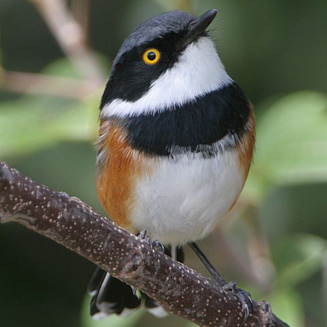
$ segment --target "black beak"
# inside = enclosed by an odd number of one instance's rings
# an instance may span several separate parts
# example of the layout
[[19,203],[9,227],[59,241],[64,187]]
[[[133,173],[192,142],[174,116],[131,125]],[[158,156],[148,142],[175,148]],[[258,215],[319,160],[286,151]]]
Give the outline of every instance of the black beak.
[[195,18],[190,24],[189,26],[189,30],[185,38],[185,45],[187,45],[194,41],[201,33],[203,33],[210,24],[215,17],[219,10],[215,9],[211,9],[199,17]]

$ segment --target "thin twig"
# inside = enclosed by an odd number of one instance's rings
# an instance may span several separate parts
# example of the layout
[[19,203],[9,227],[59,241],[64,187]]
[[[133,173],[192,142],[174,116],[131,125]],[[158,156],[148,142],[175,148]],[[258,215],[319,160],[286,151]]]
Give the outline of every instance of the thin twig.
[[253,301],[253,309],[246,322],[244,322],[245,313],[237,294],[232,290],[227,290],[184,265],[161,253],[153,250],[145,241],[141,240],[125,231],[94,211],[91,207],[74,197],[69,197],[66,193],[52,191],[45,186],[39,184],[15,170],[0,162],[0,222],[15,221],[51,239],[83,256],[121,280],[139,289],[153,298],[167,311],[183,317],[203,326],[238,327],[284,327],[288,326],[272,314],[269,304],[265,302],[257,303]]
[[10,72],[3,72],[2,79],[0,82],[0,88],[6,91],[27,94],[42,95],[46,95],[79,100],[85,99],[98,89],[94,85],[85,81],[64,77],[52,76],[32,73]]
[[71,3],[71,8],[72,14],[75,20],[76,20],[80,27],[84,36],[84,46],[87,46],[88,42],[89,19],[90,17],[90,0],[72,0]]
[[95,86],[100,86],[103,84],[105,77],[101,68],[92,52],[85,45],[85,40],[86,36],[84,35],[83,30],[69,11],[65,1],[51,0],[30,0],[37,8],[52,32],[58,43],[79,72],[83,78],[95,84]]

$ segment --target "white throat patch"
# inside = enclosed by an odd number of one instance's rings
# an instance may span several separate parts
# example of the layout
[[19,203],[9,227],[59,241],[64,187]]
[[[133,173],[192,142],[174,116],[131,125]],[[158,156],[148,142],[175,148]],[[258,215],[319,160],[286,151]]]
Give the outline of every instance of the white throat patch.
[[232,82],[232,80],[228,75],[217,53],[214,45],[210,38],[206,37],[202,37],[196,42],[191,44],[186,48],[176,64],[170,69],[160,76],[157,80],[153,82],[148,92],[143,95],[139,100],[133,102],[116,99],[104,106],[101,112],[101,118],[113,116],[123,117],[130,116],[135,116],[143,114],[151,114],[166,110],[175,106],[191,101],[197,97],[218,89]]

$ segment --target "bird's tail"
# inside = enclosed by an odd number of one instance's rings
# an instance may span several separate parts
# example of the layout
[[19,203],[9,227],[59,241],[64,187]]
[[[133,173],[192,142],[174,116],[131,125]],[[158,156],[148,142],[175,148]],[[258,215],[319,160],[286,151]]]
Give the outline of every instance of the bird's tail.
[[[147,310],[155,316],[162,317],[168,313],[153,299],[141,292],[139,296],[132,287],[117,279],[98,267],[97,267],[90,281],[88,288],[88,292],[92,297],[90,305],[90,313],[93,318],[100,319],[108,316],[112,314],[118,314],[116,315],[126,316],[134,310],[138,308],[143,304]],[[170,247],[165,248],[165,253],[170,254],[172,250],[177,252],[171,255],[181,262],[184,262],[184,254],[182,248],[171,249]]]

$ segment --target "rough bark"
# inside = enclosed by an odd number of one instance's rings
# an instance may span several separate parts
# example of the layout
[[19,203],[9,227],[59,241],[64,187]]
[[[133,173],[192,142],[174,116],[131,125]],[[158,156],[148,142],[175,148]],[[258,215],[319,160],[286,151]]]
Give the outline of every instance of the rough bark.
[[226,291],[211,280],[204,277],[195,271],[163,254],[155,251],[144,241],[128,233],[96,212],[89,206],[77,198],[68,196],[66,193],[53,191],[0,162],[0,222],[7,222],[14,221],[49,238],[81,255],[123,281],[139,289],[156,300],[169,312],[183,317],[196,323],[201,326],[224,326],[228,327],[253,326],[282,327],[289,326],[277,318],[271,311],[269,304],[265,302],[254,302],[252,311],[245,322],[244,315],[238,296],[232,291]]

